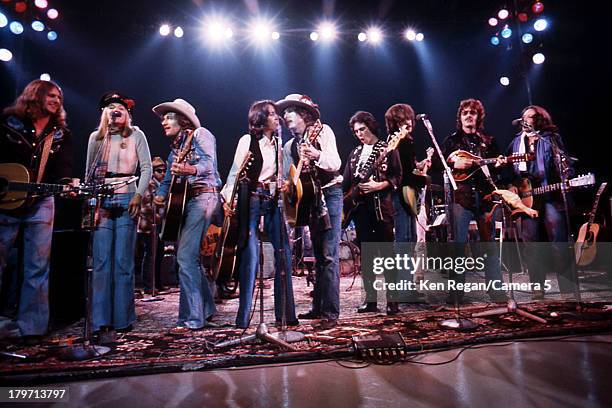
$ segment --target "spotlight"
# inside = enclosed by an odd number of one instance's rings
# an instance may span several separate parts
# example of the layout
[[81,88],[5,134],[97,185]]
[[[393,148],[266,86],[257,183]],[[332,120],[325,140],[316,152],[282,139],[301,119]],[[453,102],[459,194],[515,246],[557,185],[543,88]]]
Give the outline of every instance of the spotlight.
[[336,37],[337,32],[336,28],[333,23],[329,22],[324,22],[319,25],[317,30],[319,34],[321,39],[327,41],[331,41],[335,39]]
[[316,32],[311,32],[309,38],[313,41],[317,41],[319,38],[319,34]]
[[493,27],[494,25],[495,27],[498,23],[498,20],[495,18],[493,17],[488,20],[488,24]]
[[20,2],[15,3],[15,11],[19,13],[22,13],[26,11],[27,7],[26,3],[22,1],[18,1]]
[[227,39],[229,39],[233,37],[233,30],[229,27],[227,27],[224,31],[224,37]]
[[424,34],[422,33],[417,33],[416,36],[416,41],[421,42],[424,40]]
[[537,53],[533,55],[532,59],[534,63],[538,65],[543,63],[545,61],[545,57],[544,54],[540,53]]
[[406,30],[404,35],[407,40],[412,41],[416,40],[416,33],[414,30],[410,29],[409,29],[407,30]]
[[43,23],[37,20],[34,20],[31,25],[32,29],[35,31],[40,32],[44,30],[44,28],[45,28]]
[[522,12],[518,14],[518,18],[520,22],[524,23],[528,21],[528,17],[527,13]]
[[543,12],[544,11],[544,7],[543,3],[539,2],[534,3],[532,7],[533,12],[537,14],[539,14]]
[[509,78],[505,76],[501,76],[499,82],[500,80],[500,84],[504,86],[508,86],[510,82]]
[[252,38],[254,42],[261,43],[265,42],[272,38],[273,38],[273,28],[271,22],[260,20],[262,21],[254,21],[251,25],[249,29]]
[[500,41],[499,37],[495,36],[492,36],[490,40],[491,44],[495,46],[499,45]]
[[2,13],[0,11],[0,28],[2,28],[8,25],[8,20],[6,16]]
[[164,24],[160,26],[159,31],[160,35],[165,36],[169,35],[170,31],[170,27],[168,24]]
[[543,19],[539,19],[535,21],[534,25],[534,29],[537,31],[542,31],[546,29],[548,25],[547,20]]
[[512,30],[506,26],[501,32],[501,36],[504,38],[509,38],[512,34]]
[[7,62],[11,60],[13,55],[12,54],[9,50],[4,48],[0,48],[0,61]]
[[175,28],[174,32],[174,36],[178,38],[182,38],[184,34],[184,29],[183,31],[182,27],[179,26]]
[[363,42],[367,40],[367,34],[363,32],[360,32],[357,37],[360,42]]
[[524,35],[523,33],[522,39],[523,43],[528,44],[532,42],[533,40],[533,35],[530,33],[525,33]]
[[47,33],[47,37],[49,41],[54,41],[56,40],[58,36],[56,32],[54,31],[50,31]]
[[36,7],[43,9],[45,9],[48,5],[48,1],[46,0],[35,0],[34,4],[35,2]]
[[382,30],[376,27],[371,27],[373,28],[368,29],[366,34],[367,36],[367,40],[371,43],[373,44],[377,44],[381,42],[383,38]]
[[509,14],[508,10],[506,9],[501,9],[498,13],[498,17],[500,20],[504,20],[504,19],[508,18]]
[[53,8],[52,8],[47,11],[47,15],[49,19],[55,19],[57,18],[59,14],[57,10]]
[[51,76],[47,73],[44,73],[40,75],[40,80],[46,81],[50,81],[51,80]]
[[212,19],[204,24],[204,33],[209,41],[215,43],[232,38],[234,33],[231,27],[224,20],[216,19]]
[[273,31],[271,35],[271,38],[274,40],[278,40],[280,37],[280,33],[276,31]]
[[22,34],[24,30],[24,28],[22,24],[16,21],[14,21],[10,23],[9,28],[12,33],[16,35]]

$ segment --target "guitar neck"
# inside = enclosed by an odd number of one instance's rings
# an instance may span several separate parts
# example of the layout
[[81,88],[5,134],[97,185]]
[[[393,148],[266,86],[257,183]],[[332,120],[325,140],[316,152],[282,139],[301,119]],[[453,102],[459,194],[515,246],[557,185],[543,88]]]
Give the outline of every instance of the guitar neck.
[[17,191],[22,191],[30,193],[37,193],[41,194],[48,193],[60,193],[66,190],[67,186],[59,184],[32,183],[24,182],[9,182],[8,190]]
[[594,204],[589,216],[588,226],[589,224],[589,226],[594,223],[595,217],[597,210],[601,194],[602,194],[605,189],[607,185],[607,183],[603,183],[599,188],[595,198]]

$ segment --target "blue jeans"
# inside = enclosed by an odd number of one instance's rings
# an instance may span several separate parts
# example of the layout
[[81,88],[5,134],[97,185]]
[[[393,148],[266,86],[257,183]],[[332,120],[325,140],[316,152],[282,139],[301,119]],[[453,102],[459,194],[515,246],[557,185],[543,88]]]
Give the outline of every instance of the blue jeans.
[[200,245],[203,233],[207,231],[213,216],[219,209],[219,198],[218,193],[204,193],[190,199],[186,205],[185,216],[178,241],[177,260],[179,267],[179,281],[180,291],[178,325],[196,329],[204,327],[207,319],[217,311],[208,279],[201,265],[200,258]]
[[[393,203],[396,214],[394,220],[395,243],[413,243],[417,241],[416,226],[416,217],[405,210],[401,203],[401,189],[393,193]],[[404,280],[413,281],[414,273],[411,269],[402,269],[398,271],[398,281]],[[396,245],[396,252],[401,253],[399,248],[410,247],[407,245]]]
[[[280,248],[281,244],[280,232],[281,222],[280,212],[276,201],[261,197],[268,192],[259,187],[250,199],[249,232],[247,245],[239,254],[239,278],[240,292],[239,307],[236,319],[236,325],[241,328],[248,328],[252,302],[254,285],[258,267],[259,254],[258,237],[258,229],[261,215],[264,215],[264,230],[275,250],[275,263],[274,292],[275,314],[276,321],[281,321],[282,315],[282,289]],[[285,254],[286,288],[286,322],[296,321],[292,282],[291,251],[286,233],[283,244]]]
[[21,224],[23,228],[23,249],[24,261],[23,270],[24,274],[16,321],[22,335],[43,335],[47,332],[49,317],[48,288],[52,233],[53,233],[54,197],[46,197],[36,202],[24,212],[17,215],[0,212],[0,283],[11,248],[14,244]]
[[326,231],[311,230],[313,237],[312,241],[314,254],[316,259],[316,278],[314,290],[312,311],[325,319],[336,320],[340,312],[340,299],[339,288],[340,284],[339,267],[339,245],[341,230],[343,198],[341,186],[333,186],[323,190],[323,192],[329,215],[331,228]]
[[136,221],[130,217],[128,210],[129,203],[135,193],[119,193],[110,198],[103,199],[99,214],[99,224],[93,233],[93,270],[92,283],[93,287],[92,306],[92,325],[94,331],[99,330],[101,326],[112,326],[116,329],[123,329],[132,324],[136,319],[134,297],[134,256],[136,237]]

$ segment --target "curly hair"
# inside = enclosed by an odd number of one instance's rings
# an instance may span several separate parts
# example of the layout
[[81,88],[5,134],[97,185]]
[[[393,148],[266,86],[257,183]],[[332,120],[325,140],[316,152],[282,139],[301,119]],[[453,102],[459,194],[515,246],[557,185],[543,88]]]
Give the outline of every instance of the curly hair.
[[536,105],[529,105],[523,109],[521,113],[521,118],[525,113],[525,112],[531,109],[535,111],[534,120],[534,129],[537,131],[546,131],[557,132],[558,130],[557,126],[554,124],[550,114],[543,107]]
[[49,115],[45,110],[45,99],[48,93],[52,90],[57,90],[60,96],[60,106],[56,113],[50,114],[50,121],[55,125],[62,126],[66,126],[66,113],[63,106],[63,93],[60,87],[54,81],[34,80],[27,85],[12,105],[4,109],[5,114],[11,114],[23,118],[28,117],[32,119],[38,119]]
[[390,135],[399,130],[400,126],[410,121],[414,124],[415,118],[415,114],[413,109],[410,105],[406,104],[395,104],[386,111],[385,116],[385,121],[387,133]]
[[276,105],[274,101],[270,100],[261,100],[253,103],[249,109],[248,116],[248,122],[249,134],[256,137],[261,137],[267,125],[268,116],[268,112],[267,107],[272,106],[276,110]]
[[476,130],[482,130],[484,127],[484,119],[486,115],[485,108],[480,100],[469,98],[471,99],[461,100],[457,113],[457,121],[456,126],[458,131],[462,129],[461,118],[461,113],[464,109],[468,108],[476,110],[477,114],[476,126]]
[[369,130],[377,137],[379,137],[379,127],[378,123],[375,118],[371,113],[364,111],[358,111],[349,119],[349,127],[354,135],[354,124],[358,122],[364,123]]
[[294,112],[301,116],[305,123],[306,127],[312,126],[318,119],[316,115],[310,111],[304,108],[297,106],[290,106],[284,110],[283,114]]

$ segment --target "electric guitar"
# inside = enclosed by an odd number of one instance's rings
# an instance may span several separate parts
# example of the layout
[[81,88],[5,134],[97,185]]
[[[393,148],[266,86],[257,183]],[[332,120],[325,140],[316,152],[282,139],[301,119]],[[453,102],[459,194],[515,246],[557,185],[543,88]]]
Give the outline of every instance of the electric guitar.
[[[591,172],[566,181],[565,183],[561,182],[556,183],[534,188],[531,187],[530,180],[526,178],[521,180],[518,189],[518,194],[526,208],[532,208],[534,201],[533,197],[565,188],[573,188],[591,186],[595,184],[595,176]],[[512,212],[512,215],[525,211],[520,209],[517,209]]]
[[[426,186],[421,189],[418,189],[411,186],[402,186],[402,196],[404,200],[408,206],[412,214],[416,216],[420,213],[420,207],[423,202],[426,191]],[[426,176],[430,165],[424,165],[421,171],[415,168],[413,172],[415,175]],[[426,161],[431,161],[432,156],[435,150],[431,147],[426,150],[427,156]]]
[[[498,159],[496,158],[492,158],[484,159],[465,150],[457,150],[450,154],[448,159],[455,157],[465,159],[471,162],[471,167],[464,169],[453,169],[452,171],[455,181],[462,182],[467,180],[480,170],[480,166],[484,165],[495,164]],[[516,153],[505,157],[507,163],[524,162],[534,160],[534,155],[530,153]]]
[[[308,225],[310,218],[310,211],[318,193],[319,193],[312,171],[307,172],[303,172],[305,166],[309,166],[301,156],[296,167],[292,162],[289,170],[288,185],[288,189],[283,195],[283,200],[287,221],[292,227]],[[308,145],[313,145],[323,129],[322,123],[318,119],[308,133],[305,142]]]
[[596,195],[593,207],[590,213],[588,222],[581,226],[575,246],[575,254],[576,264],[580,266],[586,266],[594,261],[596,254],[596,246],[597,236],[600,229],[600,225],[594,222],[599,202],[600,197],[607,185],[604,181],[599,188]]
[[359,184],[367,181],[380,166],[389,153],[396,149],[400,142],[408,133],[406,126],[402,126],[399,130],[392,135],[388,141],[386,147],[382,149],[376,159],[373,152],[361,171],[353,180],[351,185],[343,197],[343,214],[342,229],[347,228],[351,221],[355,211],[362,202],[363,194],[359,188]]
[[[184,212],[187,199],[187,192],[188,184],[186,176],[180,176],[172,175],[165,215],[163,221],[160,236],[161,241],[167,241],[176,242],[181,230]],[[189,130],[184,146],[175,158],[175,163],[180,163],[184,160],[190,149],[194,131]]]
[[[233,211],[232,215],[225,215],[219,238],[217,242],[213,256],[212,267],[213,280],[217,282],[229,293],[234,293],[238,287],[237,270],[236,262],[237,258],[239,239],[240,214],[236,209],[239,186],[246,177],[246,173],[253,161],[253,154],[249,151],[245,157],[237,173],[231,196],[229,203]],[[248,222],[248,217],[241,222]]]

